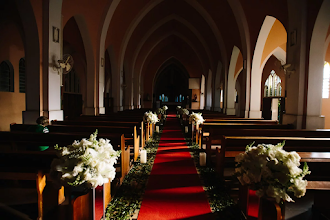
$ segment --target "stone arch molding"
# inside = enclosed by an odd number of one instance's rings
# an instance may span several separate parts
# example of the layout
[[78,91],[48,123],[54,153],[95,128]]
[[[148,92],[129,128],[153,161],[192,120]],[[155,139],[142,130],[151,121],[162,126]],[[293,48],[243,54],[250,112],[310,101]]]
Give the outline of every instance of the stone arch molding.
[[236,114],[235,109],[235,104],[234,100],[235,96],[235,87],[237,78],[239,74],[235,74],[237,73],[235,72],[239,54],[241,53],[240,49],[236,46],[234,46],[232,52],[229,68],[228,74],[228,78],[227,97],[227,105],[226,114],[229,115],[234,115]]
[[23,112],[23,124],[31,124],[35,123],[35,119],[40,116],[40,99],[36,99],[36,97],[40,97],[40,47],[39,40],[38,29],[34,13],[30,1],[23,1],[15,0],[15,4],[16,6],[22,22],[22,27],[24,32],[24,36],[23,40],[25,48],[26,75],[26,111]]
[[[136,50],[135,51],[133,57],[132,70],[134,81],[134,91],[135,89],[134,95],[138,96],[140,91],[139,84],[141,77],[141,71],[135,71],[136,67],[136,63],[138,56],[140,53],[144,44],[145,44],[151,35],[159,28],[163,25],[170,21],[175,20],[181,23],[187,27],[191,31],[192,31],[201,43],[202,44],[208,58],[208,65],[211,66],[211,53],[209,48],[205,40],[202,36],[200,32],[190,23],[186,20],[176,15],[171,15],[164,18],[158,22],[146,32],[142,39],[139,43]],[[138,97],[137,97],[133,99],[135,100],[139,100]],[[208,69],[205,65],[203,69]],[[152,49],[148,52],[149,55],[152,50]],[[155,43],[159,45],[159,42]],[[194,45],[191,42],[190,45]],[[186,39],[185,36],[184,39]],[[197,55],[199,54],[198,52]]]
[[330,0],[324,0],[322,4],[317,17],[315,23],[310,44],[309,65],[308,85],[307,98],[307,106],[306,129],[324,128],[324,118],[320,117],[321,113],[322,95],[323,70],[324,66],[324,60],[325,54],[319,51],[324,51],[326,46],[327,46],[326,41],[327,32],[330,24]]
[[[87,75],[86,82],[90,83],[86,83],[87,89],[86,87],[87,94],[85,104],[84,114],[90,115],[94,115],[98,113],[97,108],[96,102],[95,85],[95,76],[94,78],[95,63],[93,54],[93,49],[91,39],[88,30],[86,22],[84,16],[80,15],[75,15],[74,18],[75,19],[81,34],[85,51],[86,56],[87,72],[86,70]],[[100,82],[104,83],[104,79]]]
[[[203,64],[202,58],[200,54],[194,46],[195,45],[184,36],[179,33],[175,32],[171,32],[166,35],[162,36],[154,45],[147,53],[143,60],[141,65],[138,71],[138,82],[141,82],[142,75],[143,69],[148,58],[152,52],[159,44],[167,38],[174,35],[180,38],[186,42],[187,43],[189,47],[191,47],[194,52],[198,58],[198,59],[203,67],[204,69],[205,67]],[[134,94],[138,95],[137,92]],[[139,89],[140,89],[140,87],[136,88]]]
[[279,47],[276,48],[266,56],[266,59],[262,60],[263,51],[266,45],[266,42],[270,32],[277,18],[270,16],[266,16],[261,28],[259,34],[255,48],[255,51],[253,57],[251,76],[251,90],[250,103],[250,107],[249,118],[262,118],[261,105],[261,81],[263,69],[265,64],[271,55],[274,55],[278,59],[284,61],[286,60],[286,52]]

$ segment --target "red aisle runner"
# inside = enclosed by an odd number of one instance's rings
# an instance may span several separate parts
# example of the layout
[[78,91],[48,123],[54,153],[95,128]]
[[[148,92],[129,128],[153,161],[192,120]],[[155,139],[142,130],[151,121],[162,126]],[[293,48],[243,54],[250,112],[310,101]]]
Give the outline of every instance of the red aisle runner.
[[204,191],[188,148],[185,142],[177,120],[174,115],[169,115],[160,140],[158,149],[154,163],[139,213],[138,220],[188,219],[195,220],[199,219],[203,220],[214,219],[206,195]]

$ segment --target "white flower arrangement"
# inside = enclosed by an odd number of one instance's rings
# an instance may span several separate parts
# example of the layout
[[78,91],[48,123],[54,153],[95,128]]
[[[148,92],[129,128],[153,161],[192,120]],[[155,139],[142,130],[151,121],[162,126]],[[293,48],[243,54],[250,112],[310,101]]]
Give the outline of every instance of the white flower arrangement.
[[59,159],[54,159],[52,162],[51,172],[56,173],[55,176],[59,174],[61,182],[61,185],[77,186],[87,182],[87,187],[94,188],[108,182],[113,180],[116,174],[116,170],[114,166],[120,154],[120,151],[115,151],[110,143],[110,140],[101,138],[97,141],[97,131],[91,134],[89,139],[83,139],[79,141],[74,140],[73,144],[66,147],[60,147],[55,144],[55,149],[59,150]]
[[164,110],[165,113],[168,108],[166,105],[165,105],[161,108]]
[[189,110],[185,108],[179,108],[178,111],[179,114],[184,115],[189,115]]
[[159,123],[159,119],[157,115],[150,111],[149,112],[145,112],[144,117],[144,118],[146,121],[147,122],[152,124],[156,124],[158,121]]
[[202,114],[203,113],[196,113],[192,112],[189,117],[189,121],[190,123],[194,123],[196,125],[202,124],[205,120],[203,119]]
[[159,108],[156,110],[156,114],[162,114],[162,116],[165,112],[163,108]]
[[307,180],[303,180],[304,175],[311,174],[306,163],[305,162],[303,169],[299,169],[300,163],[300,156],[295,152],[288,152],[283,150],[284,142],[276,145],[266,144],[260,144],[252,147],[253,143],[247,147],[245,152],[236,156],[235,161],[236,163],[235,174],[242,185],[248,185],[251,189],[256,190],[256,194],[260,197],[265,196],[274,198],[278,204],[282,200],[290,202],[295,202],[288,194],[289,192],[293,193],[295,197],[299,198],[305,195],[307,183]]

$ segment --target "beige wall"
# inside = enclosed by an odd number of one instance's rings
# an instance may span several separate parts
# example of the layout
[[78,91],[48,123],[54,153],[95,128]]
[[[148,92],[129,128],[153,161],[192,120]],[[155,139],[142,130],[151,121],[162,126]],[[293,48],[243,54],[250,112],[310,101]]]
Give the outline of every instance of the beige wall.
[[[325,115],[325,124],[324,128],[329,129],[330,129],[330,98],[326,99],[322,99],[322,108],[321,113],[324,117]],[[325,60],[326,61],[330,63],[330,45],[329,45],[326,53]]]
[[19,93],[19,60],[25,56],[23,43],[20,36],[19,27],[15,23],[11,21],[5,22],[0,22],[0,30],[6,30],[5,32],[1,32],[0,39],[0,62],[5,60],[9,60],[13,66],[14,70],[14,92],[0,92],[0,104],[1,108],[0,119],[0,131],[8,131],[10,128],[10,123],[22,123],[22,111],[25,111],[25,93]]

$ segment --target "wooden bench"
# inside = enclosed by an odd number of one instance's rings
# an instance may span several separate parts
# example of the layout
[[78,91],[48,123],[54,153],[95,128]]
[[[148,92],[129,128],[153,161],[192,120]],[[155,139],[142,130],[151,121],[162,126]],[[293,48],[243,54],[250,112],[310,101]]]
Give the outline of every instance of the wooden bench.
[[[75,140],[80,140],[86,137],[81,134],[66,134],[66,135],[54,133],[42,134],[44,133],[33,133],[33,134],[26,132],[0,132],[0,146],[6,143],[11,145],[15,145],[16,151],[4,152],[1,155],[7,158],[12,158],[11,161],[16,161],[18,160],[11,157],[16,157],[23,154],[26,159],[30,158],[26,156],[26,151],[22,150],[26,144],[39,145],[45,145],[52,146],[57,143],[61,146],[65,146],[72,143],[74,139]],[[119,174],[115,177],[119,179],[118,183],[121,184],[125,176],[130,170],[130,155],[129,148],[125,145],[126,140],[124,134],[119,136],[119,138],[117,134],[107,135],[102,137],[110,139],[115,150],[117,150],[119,144],[119,149],[122,151],[119,162],[120,162]],[[42,152],[28,151],[28,156],[29,154],[33,155],[32,159],[34,159],[36,155],[41,155],[43,158],[43,160],[37,160],[35,165],[37,173],[41,167],[48,167],[50,170],[50,164],[53,158],[57,157],[56,156],[56,151],[50,147],[50,149]],[[14,169],[9,167],[5,170],[7,174],[3,176],[23,176],[20,178],[30,178],[31,174],[27,175],[21,174],[23,171],[22,167]],[[111,196],[110,183],[105,186],[105,201],[106,205],[110,202]],[[80,203],[85,200],[80,197],[77,201],[72,203],[73,204]],[[49,163],[45,166],[41,162],[45,160]],[[46,155],[50,155],[51,159],[47,159]],[[7,155],[12,155],[10,157]],[[12,172],[9,174],[8,172]]]
[[[24,151],[20,152],[2,152],[0,155],[1,164],[0,171],[0,178],[4,184],[7,180],[24,181],[32,181],[32,187],[34,184],[35,194],[31,198],[24,198],[32,201],[37,197],[37,205],[38,219],[43,219],[44,215],[51,211],[64,202],[65,198],[64,193],[64,187],[57,189],[52,186],[51,181],[49,177],[49,173],[51,165],[52,160],[57,157],[55,153],[51,152],[39,152]],[[45,191],[46,186],[47,186],[47,190]]]
[[136,126],[137,137],[138,135],[140,136],[141,146],[143,148],[145,144],[146,130],[145,126],[143,122],[143,121],[138,122],[134,121],[113,120],[111,121],[90,121],[92,120],[86,121],[79,121],[68,120],[64,121],[51,121],[51,125],[65,125],[88,126],[107,127],[107,126],[114,127],[132,127]]
[[[265,137],[251,136],[247,137],[223,136],[221,142],[221,148],[216,148],[216,170],[220,178],[224,176],[225,163],[230,164],[229,167],[234,167],[234,158],[240,153],[244,152],[246,146],[255,141],[254,147],[255,146],[260,143],[271,144],[276,144],[285,140],[284,149],[288,151],[296,151],[301,157],[301,162],[307,162],[312,174],[306,176],[308,183],[307,189],[320,190],[326,190],[328,193],[330,189],[330,177],[328,174],[330,171],[329,161],[330,163],[330,138],[312,138],[290,137]],[[242,208],[243,212],[247,212],[248,196],[247,190],[244,193],[240,192],[240,201],[239,203]],[[317,208],[324,203],[318,201],[321,199],[315,199],[315,207]]]
[[[85,133],[87,138],[88,136],[93,133],[97,130],[98,132],[98,136],[100,136],[114,133],[125,134],[126,141],[127,145],[133,146],[132,150],[133,158],[134,163],[139,155],[139,149],[140,145],[139,143],[140,137],[137,133],[137,130],[136,126],[106,126],[84,125],[72,125],[56,124],[47,126],[47,127],[51,133],[58,132],[62,133],[66,132],[75,133]],[[37,125],[25,124],[11,124],[10,127],[11,131],[15,132],[18,131],[27,131],[31,126],[35,126]]]
[[257,136],[286,137],[284,136],[293,137],[325,137],[323,138],[330,137],[330,129],[316,129],[312,130],[300,129],[299,130],[295,129],[242,129],[230,129],[222,128],[216,127],[218,128],[211,128],[205,137],[206,149],[208,160],[210,160],[212,153],[211,146],[213,145],[217,146],[221,145],[221,140],[223,135],[226,136]]
[[257,123],[237,123],[233,122],[221,123],[207,123],[201,124],[199,129],[197,129],[195,133],[196,139],[196,143],[198,143],[201,149],[203,145],[204,137],[210,136],[209,135],[209,133],[211,129],[222,129],[220,130],[229,129],[293,129],[293,125],[287,124],[289,125],[273,124],[269,124],[268,122],[264,123],[261,121]]

